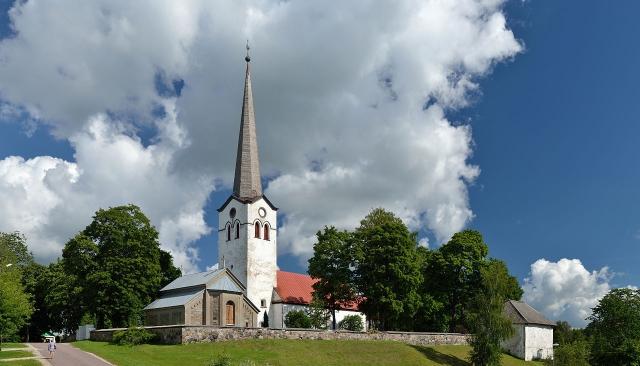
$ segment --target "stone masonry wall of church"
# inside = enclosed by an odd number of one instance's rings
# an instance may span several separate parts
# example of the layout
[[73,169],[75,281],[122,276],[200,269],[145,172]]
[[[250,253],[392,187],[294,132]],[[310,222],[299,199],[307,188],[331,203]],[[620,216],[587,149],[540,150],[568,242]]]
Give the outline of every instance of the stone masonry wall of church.
[[[466,334],[448,333],[389,332],[376,332],[372,333],[341,331],[334,332],[321,330],[297,329],[239,328],[223,328],[207,326],[163,326],[159,327],[144,327],[148,330],[158,335],[161,343],[172,344],[207,342],[216,342],[232,340],[255,339],[293,339],[326,340],[374,340],[397,341],[413,345],[464,345],[468,344],[471,336]],[[106,329],[91,331],[91,340],[98,341],[111,341],[113,332],[121,329]]]

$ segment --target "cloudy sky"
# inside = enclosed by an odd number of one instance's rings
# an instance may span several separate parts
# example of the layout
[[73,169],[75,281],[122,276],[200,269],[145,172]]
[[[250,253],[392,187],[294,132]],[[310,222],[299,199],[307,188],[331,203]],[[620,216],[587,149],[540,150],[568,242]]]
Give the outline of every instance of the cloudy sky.
[[317,230],[326,224],[352,229],[370,209],[382,206],[397,213],[420,237],[422,243],[434,249],[464,227],[482,230],[493,256],[506,260],[525,288],[525,299],[552,319],[565,319],[581,327],[592,306],[612,287],[638,285],[640,276],[636,263],[640,241],[637,144],[639,105],[635,99],[640,54],[632,36],[639,31],[629,2],[617,9],[597,0],[566,2],[480,0],[354,1],[335,3],[300,1],[4,1],[0,5],[0,231],[22,231],[39,262],[55,260],[67,239],[87,225],[96,209],[134,202],[146,212],[160,232],[160,241],[187,273],[203,269],[216,262],[217,207],[228,197],[234,165],[243,85],[245,41],[250,39],[255,106],[265,192],[278,207],[280,268],[303,272]]

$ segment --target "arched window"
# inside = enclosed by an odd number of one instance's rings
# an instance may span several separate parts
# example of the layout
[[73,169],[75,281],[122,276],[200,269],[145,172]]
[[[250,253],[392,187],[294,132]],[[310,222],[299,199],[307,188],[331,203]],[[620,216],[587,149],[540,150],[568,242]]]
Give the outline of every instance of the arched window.
[[227,225],[227,241],[230,241],[231,239],[231,225],[229,225],[231,224]]
[[256,222],[254,226],[255,238],[260,238],[260,226],[258,222]]
[[238,221],[236,224],[235,238],[238,239],[240,236],[240,224]]
[[226,320],[225,324],[227,325],[231,325],[231,326],[235,325],[235,305],[232,301],[228,301],[226,304]]
[[264,227],[264,234],[263,236],[264,240],[270,240],[269,225],[267,222]]

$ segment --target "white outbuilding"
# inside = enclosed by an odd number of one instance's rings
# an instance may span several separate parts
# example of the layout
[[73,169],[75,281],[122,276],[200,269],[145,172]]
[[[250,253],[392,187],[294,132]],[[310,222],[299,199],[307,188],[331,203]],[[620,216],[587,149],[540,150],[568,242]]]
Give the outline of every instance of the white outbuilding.
[[502,347],[509,353],[514,356],[528,361],[540,359],[553,359],[553,331],[555,323],[547,319],[541,314],[525,302],[512,300],[505,302],[504,309],[505,315],[512,321],[512,325],[514,329],[514,333],[511,338],[503,342]]

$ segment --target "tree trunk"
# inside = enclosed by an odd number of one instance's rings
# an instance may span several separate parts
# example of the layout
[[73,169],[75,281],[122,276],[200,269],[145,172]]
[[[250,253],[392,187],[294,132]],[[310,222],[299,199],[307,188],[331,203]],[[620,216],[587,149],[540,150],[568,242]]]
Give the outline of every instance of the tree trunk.
[[332,319],[332,328],[335,332],[336,328],[336,312],[335,308],[333,308],[331,309]]

